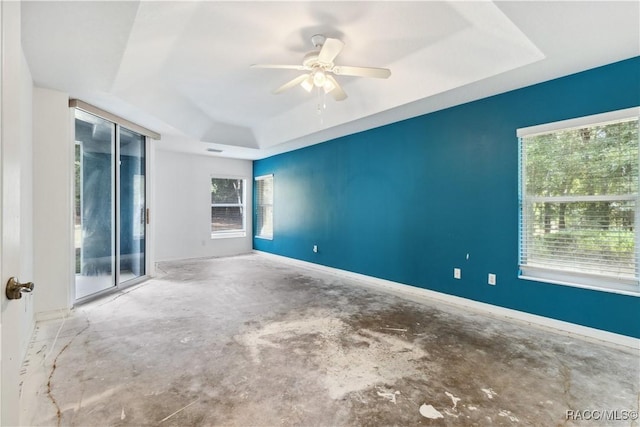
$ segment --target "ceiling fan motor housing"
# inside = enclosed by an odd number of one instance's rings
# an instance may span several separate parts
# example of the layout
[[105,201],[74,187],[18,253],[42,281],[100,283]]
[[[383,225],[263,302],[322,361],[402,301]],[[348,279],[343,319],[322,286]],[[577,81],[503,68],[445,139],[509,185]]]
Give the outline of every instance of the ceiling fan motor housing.
[[315,34],[317,35],[312,36],[311,41],[315,48],[316,49],[306,54],[303,59],[303,65],[313,70],[321,69],[324,71],[330,71],[333,66],[333,62],[327,63],[320,62],[318,59],[321,51],[326,41],[326,36],[319,34]]
[[322,63],[318,61],[319,54],[320,50],[318,50],[307,53],[303,59],[303,66],[307,67],[311,69],[317,68],[330,69],[334,63]]

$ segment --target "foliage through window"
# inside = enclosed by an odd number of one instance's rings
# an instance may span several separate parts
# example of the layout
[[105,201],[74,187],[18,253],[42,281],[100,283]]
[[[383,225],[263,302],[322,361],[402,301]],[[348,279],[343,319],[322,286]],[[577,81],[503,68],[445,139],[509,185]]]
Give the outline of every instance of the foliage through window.
[[520,241],[520,266],[523,276],[564,283],[638,292],[637,212],[639,188],[639,141],[637,109],[627,110],[591,119],[587,118],[579,125],[540,131],[540,127],[519,131],[521,160]]
[[256,196],[256,220],[255,235],[262,238],[273,239],[273,175],[264,176],[255,178]]
[[211,178],[211,228],[212,236],[229,236],[244,235],[245,231],[245,180],[232,178]]

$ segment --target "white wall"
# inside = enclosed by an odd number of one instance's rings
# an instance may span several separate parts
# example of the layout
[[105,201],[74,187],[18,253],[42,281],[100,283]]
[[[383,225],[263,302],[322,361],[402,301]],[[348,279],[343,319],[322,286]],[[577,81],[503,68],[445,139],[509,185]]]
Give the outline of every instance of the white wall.
[[[252,248],[252,162],[248,160],[227,159],[202,155],[186,154],[162,150],[155,150],[155,189],[154,206],[150,216],[154,223],[155,237],[154,249],[157,261],[216,256],[226,256],[250,252]],[[211,224],[210,179],[212,175],[222,177],[231,177],[246,178],[247,182],[247,230],[246,237],[237,238],[211,239]]]
[[35,88],[33,94],[33,206],[34,210],[33,219],[34,246],[35,310],[37,319],[61,316],[71,307],[71,287],[73,283],[72,209],[73,145],[70,140],[71,121],[67,94],[49,89]]

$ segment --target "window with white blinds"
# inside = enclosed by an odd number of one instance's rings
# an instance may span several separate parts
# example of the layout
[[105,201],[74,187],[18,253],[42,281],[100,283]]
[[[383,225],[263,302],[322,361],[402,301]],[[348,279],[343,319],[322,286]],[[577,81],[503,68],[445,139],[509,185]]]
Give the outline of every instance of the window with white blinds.
[[260,238],[271,239],[273,238],[273,199],[274,192],[273,175],[255,177],[256,201],[255,236]]
[[518,130],[520,146],[520,247],[519,258],[521,277],[558,283],[640,293],[638,270],[639,252],[636,242],[638,238],[639,156],[638,107],[584,118]]
[[245,191],[246,184],[244,179],[232,178],[223,178],[211,177],[211,233],[212,237],[236,237],[245,236]]

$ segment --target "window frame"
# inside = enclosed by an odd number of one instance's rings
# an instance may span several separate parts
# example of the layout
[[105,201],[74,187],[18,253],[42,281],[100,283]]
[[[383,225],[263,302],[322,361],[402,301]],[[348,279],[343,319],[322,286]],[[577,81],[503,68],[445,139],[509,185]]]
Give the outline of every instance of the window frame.
[[[247,186],[248,178],[240,176],[234,176],[215,174],[211,174],[209,178],[209,191],[210,209],[217,205],[240,206],[242,210],[242,229],[214,231],[210,213],[209,216],[211,239],[220,239],[231,238],[246,237],[247,219]],[[211,194],[212,196],[211,185],[213,179],[236,180],[242,180],[242,204],[227,204],[229,203],[218,204],[211,202]]]
[[[275,197],[275,180],[273,174],[268,174],[255,177],[254,180],[255,195],[254,210],[255,214],[254,219],[254,237],[256,238],[268,240],[273,240],[274,236],[274,225],[273,221],[274,213],[274,202],[273,198]],[[261,223],[260,209],[265,206],[271,206],[271,234],[260,234]],[[272,199],[270,204],[261,203],[261,198],[259,193],[260,189],[260,185],[258,185],[258,181],[265,181],[267,180],[271,180],[272,195]]]
[[[527,204],[546,197],[526,196],[526,170],[523,138],[580,128],[589,127],[612,122],[639,119],[640,115],[640,106],[625,109],[533,126],[517,129],[519,164],[518,189],[518,212],[519,216],[518,227],[518,277],[521,279],[582,288],[634,296],[640,296],[640,221],[640,190],[637,190],[635,195],[630,195],[635,203],[634,228],[634,251],[636,270],[635,279],[617,278],[609,276],[599,276],[594,274],[566,271],[557,268],[526,265],[526,251],[527,241],[525,210]],[[595,199],[601,196],[558,196],[554,202],[570,202],[591,197]],[[611,194],[605,197],[612,199],[629,200],[629,195],[622,196]],[[638,161],[640,163],[640,155]]]

